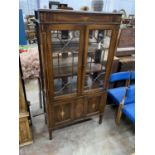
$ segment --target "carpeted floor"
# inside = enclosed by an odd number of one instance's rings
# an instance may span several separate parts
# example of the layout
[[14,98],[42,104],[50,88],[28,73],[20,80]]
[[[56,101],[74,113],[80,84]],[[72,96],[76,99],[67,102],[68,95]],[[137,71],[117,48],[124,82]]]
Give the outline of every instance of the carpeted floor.
[[[122,120],[120,126],[116,126],[114,121],[115,109],[107,106],[103,120],[103,122],[100,126],[98,123],[98,117],[92,118],[92,120],[77,124],[71,126],[56,130],[53,133],[53,140],[49,140],[47,127],[44,122],[44,115],[39,115],[33,118],[33,124],[32,128],[33,136],[33,144],[20,148],[20,155],[129,155],[133,153],[135,148],[135,140],[134,129],[130,122],[125,119]],[[37,89],[37,80],[32,81],[27,83],[26,88],[28,93],[28,97],[31,102],[32,115],[36,115],[43,112],[39,107],[39,102],[38,104],[39,99]]]

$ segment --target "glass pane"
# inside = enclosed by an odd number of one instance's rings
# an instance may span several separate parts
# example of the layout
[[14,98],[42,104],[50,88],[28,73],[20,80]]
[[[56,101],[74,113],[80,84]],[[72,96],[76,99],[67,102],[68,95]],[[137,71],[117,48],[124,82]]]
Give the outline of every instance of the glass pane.
[[111,37],[112,33],[112,30],[90,30],[89,33],[88,51],[87,63],[85,73],[84,89],[86,90],[90,89],[103,88],[104,84],[104,78],[106,70],[106,64],[109,50]]
[[72,93],[76,92],[77,88],[77,83],[78,63],[78,59],[79,47],[80,35],[80,31],[76,31],[64,30],[60,31],[59,30],[55,31],[51,31],[52,45],[53,65],[54,86],[54,91],[55,95],[60,95]]

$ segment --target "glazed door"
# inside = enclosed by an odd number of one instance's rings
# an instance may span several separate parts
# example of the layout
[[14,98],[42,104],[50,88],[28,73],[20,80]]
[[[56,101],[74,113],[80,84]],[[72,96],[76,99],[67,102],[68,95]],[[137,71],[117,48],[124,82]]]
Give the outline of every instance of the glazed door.
[[81,71],[82,61],[81,56],[82,58],[83,40],[83,35],[84,35],[82,27],[80,26],[66,24],[62,25],[63,24],[57,25],[58,24],[54,25],[50,25],[49,27],[48,38],[48,42],[50,53],[50,55],[48,55],[52,58],[50,59],[51,63],[50,76],[52,80],[51,81],[52,92],[52,96],[57,97],[64,95],[65,95],[76,94],[74,95],[80,94],[81,86]]
[[88,25],[85,32],[86,41],[85,48],[84,66],[83,75],[82,87],[84,92],[88,92],[92,90],[94,91],[95,89],[98,91],[99,91],[106,88],[107,87],[108,79],[110,74],[113,58],[115,50],[116,41],[117,39],[117,35],[116,26],[108,25]]

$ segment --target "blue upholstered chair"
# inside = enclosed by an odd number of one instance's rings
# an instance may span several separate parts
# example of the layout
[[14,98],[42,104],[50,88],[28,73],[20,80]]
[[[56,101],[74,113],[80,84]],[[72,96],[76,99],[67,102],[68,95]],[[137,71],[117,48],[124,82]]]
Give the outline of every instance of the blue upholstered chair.
[[122,114],[123,112],[128,118],[128,120],[129,118],[131,122],[134,123],[135,123],[135,102],[130,104],[124,105],[124,106],[122,110]]
[[127,72],[120,72],[112,74],[111,73],[110,80],[109,82],[111,83],[124,80],[126,81],[126,86],[122,87],[120,87],[108,89],[108,99],[109,97],[111,101],[112,100],[115,104],[119,105],[123,98],[126,90],[126,87],[130,79],[130,73],[129,71]]
[[124,87],[112,88],[108,90],[108,99],[109,97],[111,101],[117,105],[118,105],[118,110],[117,112],[115,122],[116,120],[116,124],[119,124],[122,113],[124,113],[134,124],[135,118],[135,85],[133,84],[129,85],[130,79],[131,81],[135,80],[135,72],[133,71],[129,72],[129,71],[127,72],[121,72],[115,73],[110,76],[110,83],[118,81],[126,80],[126,85]]
[[130,76],[130,85],[136,84],[135,83],[135,71],[131,71]]
[[130,79],[133,80],[135,80],[135,71],[131,71],[130,75]]
[[130,85],[126,90],[126,92],[121,102],[120,103],[117,113],[116,118],[116,124],[119,124],[121,117],[122,113],[126,115],[129,120],[133,123],[135,123],[135,85]]

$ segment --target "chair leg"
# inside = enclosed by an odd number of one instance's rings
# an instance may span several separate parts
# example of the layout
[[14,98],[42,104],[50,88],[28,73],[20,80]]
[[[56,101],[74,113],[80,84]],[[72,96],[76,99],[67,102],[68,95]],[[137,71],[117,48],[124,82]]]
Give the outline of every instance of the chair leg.
[[120,120],[122,115],[122,110],[123,106],[124,105],[120,104],[117,111],[116,115],[115,120],[116,125],[119,125],[120,124]]

